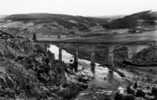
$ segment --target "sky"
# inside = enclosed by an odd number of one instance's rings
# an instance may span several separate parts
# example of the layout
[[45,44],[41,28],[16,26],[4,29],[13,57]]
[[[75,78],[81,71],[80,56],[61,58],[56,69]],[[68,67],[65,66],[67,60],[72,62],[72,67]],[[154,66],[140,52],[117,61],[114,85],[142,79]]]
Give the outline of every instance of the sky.
[[120,15],[124,15],[142,11],[145,10],[150,10],[157,11],[157,0],[0,0],[0,15],[16,14],[27,13],[46,13],[65,14],[71,15],[88,16],[107,16]]

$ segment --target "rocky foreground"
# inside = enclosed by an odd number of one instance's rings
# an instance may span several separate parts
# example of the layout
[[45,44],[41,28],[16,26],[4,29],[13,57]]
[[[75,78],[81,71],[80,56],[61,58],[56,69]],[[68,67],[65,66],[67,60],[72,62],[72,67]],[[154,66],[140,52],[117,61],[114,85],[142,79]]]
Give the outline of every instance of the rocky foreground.
[[[45,99],[54,100],[63,100],[65,93],[69,93],[67,92],[63,92],[60,87],[65,83],[66,83],[65,71],[64,66],[65,68],[65,64],[54,60],[53,58],[53,54],[47,51],[44,45],[39,45],[27,39],[14,37],[15,38],[6,37],[8,38],[2,38],[0,41],[0,90],[0,94],[1,100],[4,99],[4,100],[15,99],[23,100],[24,99],[28,100],[31,99],[38,100],[43,98],[45,100]],[[70,89],[75,87],[76,93],[74,91],[74,94],[70,94],[67,98],[73,96],[78,93],[81,89],[79,85],[73,84],[68,88]]]

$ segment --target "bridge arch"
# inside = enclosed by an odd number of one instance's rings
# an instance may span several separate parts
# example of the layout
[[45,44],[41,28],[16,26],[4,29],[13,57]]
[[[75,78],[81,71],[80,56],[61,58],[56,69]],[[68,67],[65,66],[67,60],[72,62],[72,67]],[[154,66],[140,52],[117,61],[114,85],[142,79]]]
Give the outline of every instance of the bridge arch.
[[119,45],[121,46],[116,46],[113,52],[114,56],[114,61],[113,61],[115,66],[120,66],[119,63],[120,65],[123,61],[128,59],[128,47],[127,46]]

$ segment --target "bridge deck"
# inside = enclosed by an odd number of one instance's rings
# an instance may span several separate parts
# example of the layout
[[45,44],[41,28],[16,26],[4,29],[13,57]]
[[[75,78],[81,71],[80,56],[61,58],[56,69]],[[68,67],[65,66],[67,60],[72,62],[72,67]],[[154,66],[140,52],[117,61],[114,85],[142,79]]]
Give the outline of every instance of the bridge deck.
[[44,43],[59,44],[74,44],[89,45],[153,45],[157,42],[153,41],[149,40],[150,41],[90,41],[86,40],[88,41],[82,40],[36,40],[36,42],[40,43]]
[[127,45],[151,45],[155,43],[156,43],[157,39],[157,31],[153,31],[155,32],[147,32],[140,34],[125,34],[111,35],[107,35],[96,37],[69,37],[61,38],[57,39],[59,38],[53,38],[49,37],[43,38],[45,37],[39,38],[38,37],[37,42],[44,43],[51,43],[55,44],[60,43],[77,44],[82,44],[95,45],[99,44],[108,45],[114,45],[118,44]]

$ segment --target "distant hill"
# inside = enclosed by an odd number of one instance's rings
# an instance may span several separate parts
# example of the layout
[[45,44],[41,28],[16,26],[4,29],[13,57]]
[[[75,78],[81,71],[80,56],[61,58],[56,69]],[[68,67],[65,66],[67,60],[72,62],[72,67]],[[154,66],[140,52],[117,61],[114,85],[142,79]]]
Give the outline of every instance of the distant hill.
[[140,12],[130,15],[117,19],[113,20],[112,21],[105,24],[103,26],[108,29],[113,29],[128,28],[134,28],[141,25],[144,26],[149,26],[153,25],[152,26],[156,24],[155,22],[157,19],[157,14],[156,12],[148,11],[142,11],[144,12]]
[[[92,36],[93,33],[96,37],[97,34],[104,35],[112,33],[117,33],[119,32],[113,29],[130,29],[128,30],[135,28],[139,26],[146,27],[154,27],[156,24],[157,17],[157,13],[156,12],[148,11],[144,11],[142,12],[141,12],[125,16],[115,16],[107,17],[109,16],[103,17],[93,17],[75,16],[59,14],[40,13],[22,14],[18,14],[10,15],[3,17],[3,21],[0,22],[0,29],[9,33],[11,33],[17,35],[27,36],[29,37],[33,35],[31,34],[48,35],[46,36],[53,35],[59,35],[57,34],[69,35],[78,36],[76,35],[83,36],[81,35]],[[120,32],[127,33],[125,30],[119,30]]]
[[21,21],[26,23],[27,22],[34,22],[35,24],[48,23],[56,22],[57,24],[61,25],[66,28],[71,29],[69,28],[75,27],[82,31],[87,31],[88,29],[88,27],[93,26],[100,24],[105,24],[107,22],[105,18],[94,18],[90,17],[74,16],[67,15],[57,14],[50,14],[43,13],[39,14],[21,14],[11,15],[6,17],[5,20],[17,21]]

